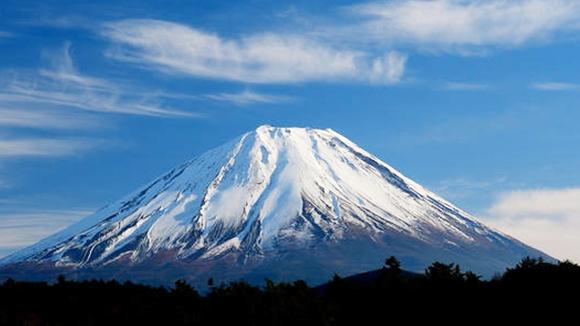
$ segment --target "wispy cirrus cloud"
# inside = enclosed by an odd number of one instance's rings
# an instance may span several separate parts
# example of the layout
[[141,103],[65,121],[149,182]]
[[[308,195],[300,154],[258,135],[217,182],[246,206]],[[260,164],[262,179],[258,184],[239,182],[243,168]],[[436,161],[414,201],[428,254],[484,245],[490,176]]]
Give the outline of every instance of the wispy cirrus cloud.
[[178,110],[161,105],[159,97],[142,95],[126,86],[107,80],[81,74],[75,66],[70,53],[70,43],[66,43],[60,52],[52,57],[52,63],[51,67],[32,72],[8,72],[2,80],[2,89],[0,93],[0,105],[9,107],[26,108],[33,106],[73,108],[93,112],[116,114],[127,114],[160,117],[196,117],[196,113]]
[[571,259],[580,263],[580,252],[576,249],[580,247],[580,188],[568,188],[566,189],[538,189],[511,191],[502,193],[486,212],[485,221],[503,231],[525,242],[561,259]]
[[407,57],[399,53],[387,51],[385,56],[375,57],[365,52],[332,46],[317,39],[298,34],[263,33],[234,38],[227,38],[182,24],[157,20],[130,19],[105,24],[101,34],[117,45],[107,52],[110,58],[158,69],[168,73],[175,73],[205,78],[226,80],[251,83],[292,83],[310,81],[360,81],[389,84],[398,83],[403,76]]

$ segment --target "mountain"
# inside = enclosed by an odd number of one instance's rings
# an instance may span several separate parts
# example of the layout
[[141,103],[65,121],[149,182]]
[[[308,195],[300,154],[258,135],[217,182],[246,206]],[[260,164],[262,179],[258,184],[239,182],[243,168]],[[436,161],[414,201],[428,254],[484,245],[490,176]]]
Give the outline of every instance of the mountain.
[[334,272],[344,275],[374,269],[388,256],[396,255],[408,270],[419,271],[435,260],[455,262],[484,275],[500,272],[525,256],[545,256],[544,254],[482,224],[472,216],[416,183],[333,130],[262,126],[174,169],[135,192],[56,234],[2,259],[0,272],[30,278],[45,278],[49,275],[63,273],[77,278],[96,277],[113,277],[158,283],[184,278],[196,283],[205,282],[210,276],[220,281],[243,278],[252,281],[261,281],[266,277],[278,280],[304,279],[312,283],[327,281]]

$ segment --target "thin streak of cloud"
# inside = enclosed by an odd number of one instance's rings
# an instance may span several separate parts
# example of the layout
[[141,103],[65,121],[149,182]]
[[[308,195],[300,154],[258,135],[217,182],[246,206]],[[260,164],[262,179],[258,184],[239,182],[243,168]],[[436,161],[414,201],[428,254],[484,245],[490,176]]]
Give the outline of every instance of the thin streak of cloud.
[[532,90],[533,89],[547,91],[575,91],[580,90],[580,84],[569,83],[559,82],[544,82],[542,83],[535,83],[531,85]]
[[80,129],[89,129],[102,128],[103,124],[95,116],[86,116],[72,113],[67,110],[53,110],[45,108],[30,108],[30,104],[27,109],[17,108],[12,108],[0,107],[0,126],[24,128],[47,129],[61,129],[65,130]]
[[278,95],[264,94],[246,90],[242,92],[236,93],[224,93],[208,94],[204,97],[215,101],[228,102],[241,106],[253,104],[274,104],[288,102],[294,99],[291,97]]
[[0,256],[4,256],[12,252],[34,243],[39,240],[56,232],[77,221],[83,217],[91,214],[92,210],[82,209],[61,210],[48,209],[44,210],[33,210],[14,212],[0,213]]
[[0,158],[29,157],[46,157],[65,156],[75,154],[94,148],[97,144],[97,142],[92,140],[72,139],[29,138],[18,138],[16,139],[0,139]]
[[45,27],[59,29],[84,29],[89,30],[93,28],[97,22],[89,16],[73,15],[65,15],[67,16],[59,15],[55,16],[51,15],[47,16],[36,17],[18,22],[18,24],[22,26],[39,27]]
[[480,91],[487,90],[489,89],[489,85],[480,83],[476,83],[456,82],[447,82],[443,84],[443,89],[445,90],[456,91]]
[[454,200],[458,200],[468,198],[470,197],[500,186],[506,182],[508,178],[501,176],[503,177],[496,177],[489,180],[476,180],[466,177],[459,177],[442,180],[433,186],[433,189],[438,193],[447,198]]

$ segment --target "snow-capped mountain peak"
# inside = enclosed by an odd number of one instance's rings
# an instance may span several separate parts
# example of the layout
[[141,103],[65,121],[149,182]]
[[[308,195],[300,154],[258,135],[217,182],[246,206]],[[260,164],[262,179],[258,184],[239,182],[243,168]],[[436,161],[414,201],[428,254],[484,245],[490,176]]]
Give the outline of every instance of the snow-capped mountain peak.
[[[188,262],[193,263],[219,261],[233,257],[237,265],[259,270],[273,259],[306,251],[307,255],[337,250],[347,243],[371,248],[355,257],[345,251],[342,261],[330,267],[364,270],[364,265],[381,259],[374,250],[384,250],[384,254],[400,252],[418,264],[438,258],[467,257],[468,264],[475,265],[474,254],[493,255],[493,266],[512,263],[523,255],[538,252],[482,224],[476,219],[413,181],[331,129],[283,128],[261,126],[174,169],[140,189],[51,237],[2,260],[5,265],[21,262],[52,264],[61,268],[93,268],[114,265],[137,265],[154,260]],[[292,275],[308,279],[307,273],[297,270]],[[357,264],[364,256],[367,261]]]

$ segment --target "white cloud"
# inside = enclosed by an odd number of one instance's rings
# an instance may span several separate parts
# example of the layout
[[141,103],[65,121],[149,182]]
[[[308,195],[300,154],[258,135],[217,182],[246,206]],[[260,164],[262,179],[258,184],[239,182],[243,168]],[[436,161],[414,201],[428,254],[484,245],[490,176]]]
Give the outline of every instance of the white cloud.
[[45,15],[42,13],[35,13],[38,14],[34,17],[28,17],[24,20],[19,21],[19,25],[25,26],[38,27],[45,27],[61,29],[84,29],[89,30],[93,28],[96,23],[95,20],[90,17],[77,14],[71,15],[64,15],[60,13],[56,15]]
[[578,29],[580,20],[580,2],[576,0],[515,0],[511,1],[497,0],[435,0],[431,1],[409,0],[370,2],[365,4],[349,7],[349,11],[361,19],[358,24],[339,31],[348,33],[350,38],[377,42],[406,44],[459,50],[467,46],[518,46],[532,41],[545,40],[555,36],[559,32],[564,32]]
[[253,83],[289,83],[307,81],[337,81],[352,80],[356,81],[383,80],[390,82],[398,81],[403,74],[406,57],[396,53],[390,53],[384,58],[377,59],[364,52],[334,47],[311,38],[290,33],[284,34],[264,33],[229,39],[181,24],[156,20],[124,20],[104,25],[103,35],[118,45],[107,53],[115,59],[156,68],[163,71],[208,78]]
[[130,89],[126,86],[106,80],[81,74],[76,68],[70,55],[70,44],[67,42],[59,54],[52,56],[52,65],[50,69],[42,69],[35,73],[28,73],[4,74],[12,77],[5,77],[2,81],[2,91],[0,91],[0,105],[12,107],[27,107],[33,105],[42,105],[54,107],[69,107],[93,112],[141,115],[161,117],[193,117],[197,114],[164,107],[159,104],[159,97],[143,95]]
[[501,194],[495,203],[489,208],[485,219],[487,223],[521,240],[526,243],[561,259],[569,259],[580,262],[580,209],[580,188],[571,188],[569,189],[548,189],[513,191]]
[[535,83],[530,86],[534,89],[548,91],[563,91],[576,90],[580,90],[580,84],[569,83],[557,82],[544,82],[542,83]]
[[207,94],[205,97],[212,100],[233,103],[242,106],[257,103],[273,104],[286,102],[292,100],[292,98],[287,96],[275,95],[258,93],[251,91],[247,90],[242,92],[236,93],[225,93]]
[[40,129],[83,129],[100,127],[102,125],[95,116],[88,117],[73,113],[66,110],[55,110],[47,108],[32,108],[29,104],[26,109],[20,108],[14,108],[0,107],[0,126],[15,127],[22,127]]
[[507,181],[507,178],[502,176],[484,180],[477,180],[465,177],[458,177],[442,180],[433,186],[434,190],[445,197],[455,200],[464,199],[480,194],[483,192],[503,184]]
[[[187,75],[205,78],[252,83],[292,83],[310,81],[349,81],[394,84],[402,80],[406,70],[407,55],[392,50],[398,48],[411,48],[423,51],[445,51],[462,55],[481,55],[497,48],[512,48],[535,42],[548,41],[580,29],[580,2],[573,0],[431,0],[393,0],[370,2],[342,8],[348,15],[340,15],[327,24],[328,18],[312,18],[292,30],[280,29],[287,32],[264,32],[247,35],[227,37],[182,24],[150,19],[129,19],[104,24],[100,33],[115,44],[107,52],[108,57],[169,73]],[[445,88],[452,90],[483,90],[485,85],[461,83],[451,83]]]
[[64,156],[78,153],[85,150],[93,148],[96,144],[95,141],[82,140],[76,139],[59,139],[37,138],[21,138],[19,139],[0,139],[0,158],[22,157],[33,156]]
[[92,211],[83,209],[67,210],[48,210],[36,210],[14,213],[0,213],[0,256],[3,256],[21,248],[34,243],[43,238],[52,234],[85,216],[89,215]]
[[443,89],[447,90],[460,91],[480,91],[489,89],[489,85],[480,83],[476,83],[456,82],[447,82],[443,84]]
[[373,61],[372,67],[370,75],[370,81],[380,83],[394,84],[400,82],[404,74],[407,60],[408,56],[395,51],[391,51],[382,58],[378,58]]

